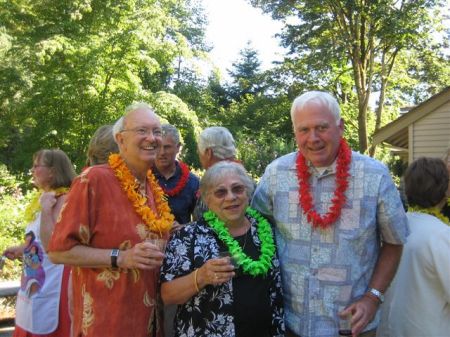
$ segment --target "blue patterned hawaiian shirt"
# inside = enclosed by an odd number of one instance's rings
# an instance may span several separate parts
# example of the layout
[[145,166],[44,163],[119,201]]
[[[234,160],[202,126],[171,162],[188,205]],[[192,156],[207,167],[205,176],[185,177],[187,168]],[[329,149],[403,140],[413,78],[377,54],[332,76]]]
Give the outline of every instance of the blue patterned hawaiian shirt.
[[[386,167],[378,161],[353,151],[350,169],[349,187],[346,192],[346,201],[339,219],[327,230],[313,229],[299,206],[298,183],[295,163],[298,153],[291,153],[275,160],[267,168],[254,194],[252,206],[273,220],[281,267],[284,296],[286,328],[303,337],[338,336],[338,318],[337,313],[362,296],[366,291],[374,269],[380,249],[381,241],[392,244],[404,244],[409,231],[406,218],[399,194]],[[320,174],[311,166],[311,187],[315,208],[321,214],[327,213],[335,190],[335,163]],[[374,329],[378,325],[379,312],[374,320],[367,326],[366,330]]]

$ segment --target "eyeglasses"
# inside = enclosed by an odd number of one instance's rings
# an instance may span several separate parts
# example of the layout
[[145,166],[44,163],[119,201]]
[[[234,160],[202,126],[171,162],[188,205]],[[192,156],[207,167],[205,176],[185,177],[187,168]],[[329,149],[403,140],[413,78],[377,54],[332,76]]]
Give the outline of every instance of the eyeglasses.
[[230,188],[232,189],[220,188],[212,192],[215,197],[219,199],[221,199],[225,198],[228,194],[230,192],[235,196],[239,196],[243,194],[246,190],[246,187],[243,185],[235,185]]
[[140,128],[126,129],[119,131],[122,132],[133,132],[137,134],[139,136],[146,137],[152,135],[154,136],[152,137],[162,137],[162,130],[159,128],[154,129],[144,128],[138,127]]

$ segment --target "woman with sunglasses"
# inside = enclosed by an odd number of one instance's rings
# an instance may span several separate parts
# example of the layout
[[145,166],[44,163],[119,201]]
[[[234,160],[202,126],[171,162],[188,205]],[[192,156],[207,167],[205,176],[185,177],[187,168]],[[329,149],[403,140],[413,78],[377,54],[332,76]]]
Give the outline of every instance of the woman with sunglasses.
[[209,209],[199,221],[187,225],[172,235],[165,252],[165,257],[161,270],[161,295],[165,304],[178,304],[175,322],[175,336],[194,335],[199,336],[247,337],[256,336],[261,337],[284,336],[284,320],[283,315],[280,271],[273,234],[269,222],[257,212],[248,207],[254,184],[243,167],[237,163],[223,161],[215,164],[206,171],[200,183],[201,197]]
[[63,151],[56,149],[43,149],[34,154],[31,172],[33,184],[38,188],[24,214],[27,225],[24,243],[18,246],[10,247],[4,251],[3,255],[10,259],[22,258],[23,262],[23,271],[21,279],[21,286],[17,295],[15,327],[14,337],[66,337],[70,335],[70,321],[68,307],[68,283],[70,268],[60,265],[55,265],[50,262],[46,253],[48,243],[56,222],[65,200],[66,194],[75,176],[75,172],[71,162]]

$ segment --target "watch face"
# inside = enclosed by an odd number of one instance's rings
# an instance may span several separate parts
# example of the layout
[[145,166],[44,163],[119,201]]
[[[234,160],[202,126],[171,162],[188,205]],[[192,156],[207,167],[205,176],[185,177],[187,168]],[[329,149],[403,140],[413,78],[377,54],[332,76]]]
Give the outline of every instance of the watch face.
[[117,259],[119,255],[119,249],[113,249],[111,252],[110,256],[111,258],[111,264],[112,268],[118,268],[117,261]]
[[371,288],[370,291],[370,293],[377,297],[380,301],[380,302],[384,302],[384,295],[379,291],[377,289]]

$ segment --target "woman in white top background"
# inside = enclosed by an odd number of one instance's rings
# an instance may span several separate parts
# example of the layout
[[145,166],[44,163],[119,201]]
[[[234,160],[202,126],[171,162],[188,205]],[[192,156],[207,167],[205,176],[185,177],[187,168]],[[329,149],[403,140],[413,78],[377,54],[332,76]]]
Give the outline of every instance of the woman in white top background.
[[403,254],[395,277],[390,287],[386,293],[386,300],[382,307],[382,318],[376,336],[393,336],[397,337],[430,336],[437,337],[450,335],[450,225],[449,220],[439,212],[446,202],[449,184],[449,175],[446,165],[440,158],[419,158],[410,165],[405,173],[405,190],[409,206],[407,215],[411,233],[403,250]]

